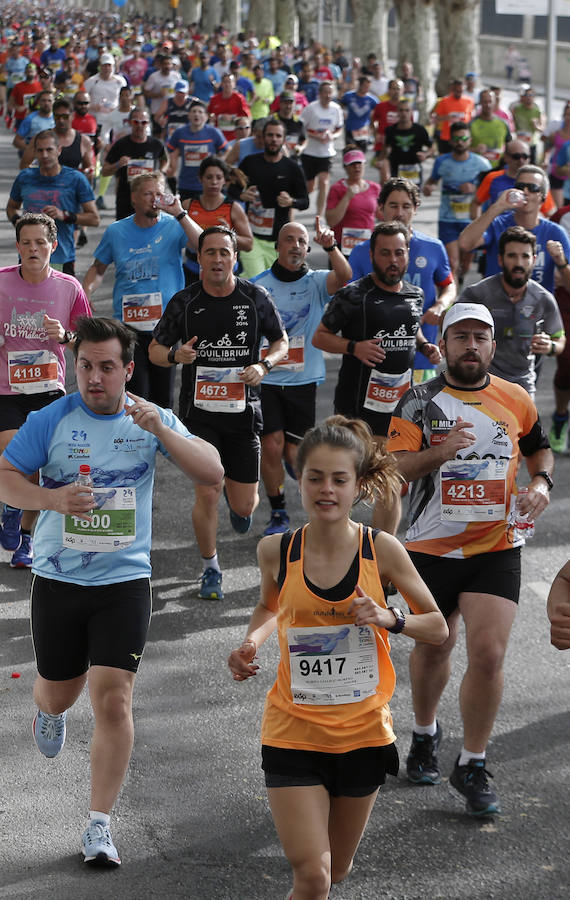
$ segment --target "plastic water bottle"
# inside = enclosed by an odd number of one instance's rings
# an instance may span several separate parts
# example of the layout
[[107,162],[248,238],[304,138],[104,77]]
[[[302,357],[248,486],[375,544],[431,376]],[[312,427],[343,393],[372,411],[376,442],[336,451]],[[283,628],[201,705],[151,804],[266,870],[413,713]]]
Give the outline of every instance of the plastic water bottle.
[[528,493],[528,488],[521,488],[518,493],[517,500],[514,510],[509,515],[508,524],[513,527],[513,542],[521,539],[528,540],[534,536],[535,528],[534,520],[530,516],[530,514],[521,514],[519,504],[520,498]]
[[[93,487],[93,483],[91,475],[91,469],[89,464],[81,464],[79,468],[79,473],[76,479],[76,484],[83,486],[91,491],[92,491]],[[89,515],[91,511],[88,512],[87,515]]]

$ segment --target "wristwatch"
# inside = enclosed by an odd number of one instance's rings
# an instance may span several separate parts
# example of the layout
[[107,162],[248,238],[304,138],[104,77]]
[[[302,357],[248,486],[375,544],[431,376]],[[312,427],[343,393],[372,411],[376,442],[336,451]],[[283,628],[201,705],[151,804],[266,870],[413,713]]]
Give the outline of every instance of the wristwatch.
[[535,473],[533,477],[541,476],[546,482],[549,493],[553,489],[554,483],[550,475],[547,471],[542,470]]
[[335,240],[331,246],[329,247],[325,247],[323,246],[322,248],[325,252],[330,253],[337,248],[338,248],[338,244]]
[[177,348],[171,348],[168,353],[167,357],[167,361],[172,365],[176,365],[177,363],[176,358],[175,360],[175,355]]
[[395,625],[386,629],[389,633],[397,634],[401,632],[405,626],[405,615],[400,609],[396,607],[392,607],[388,606],[387,609],[391,611],[394,615],[396,620]]
[[262,365],[265,369],[267,373],[269,373],[273,367],[273,363],[271,362],[267,359],[264,359],[259,361],[261,366]]
[[70,343],[74,336],[72,332],[65,330],[63,340],[59,341],[60,344],[63,345]]

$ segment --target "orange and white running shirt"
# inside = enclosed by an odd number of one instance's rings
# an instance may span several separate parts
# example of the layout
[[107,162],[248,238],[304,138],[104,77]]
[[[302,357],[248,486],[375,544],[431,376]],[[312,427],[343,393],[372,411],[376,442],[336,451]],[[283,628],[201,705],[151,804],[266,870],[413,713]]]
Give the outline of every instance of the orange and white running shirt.
[[526,457],[549,445],[535,407],[527,392],[517,385],[491,375],[483,388],[461,389],[450,386],[442,374],[431,381],[411,388],[401,400],[392,417],[387,448],[391,451],[422,451],[441,443],[459,418],[474,425],[467,430],[475,434],[476,442],[458,453],[457,457],[412,483],[411,488],[409,522],[405,543],[408,550],[450,558],[466,558],[483,553],[508,549],[523,542],[513,542],[512,528],[507,529],[506,519],[516,500],[516,478],[519,448]]
[[[305,579],[303,569],[305,528],[294,533],[287,551],[286,574],[280,591],[277,621],[280,655],[276,681],[267,696],[262,725],[262,744],[275,747],[333,753],[345,753],[362,747],[385,746],[395,741],[388,703],[395,687],[395,673],[390,657],[390,646],[387,631],[373,626],[355,626],[354,615],[348,615],[348,610],[357,593],[353,590],[347,599],[332,601],[321,598],[310,589]],[[358,585],[381,606],[386,606],[377,564],[372,529],[360,525]]]

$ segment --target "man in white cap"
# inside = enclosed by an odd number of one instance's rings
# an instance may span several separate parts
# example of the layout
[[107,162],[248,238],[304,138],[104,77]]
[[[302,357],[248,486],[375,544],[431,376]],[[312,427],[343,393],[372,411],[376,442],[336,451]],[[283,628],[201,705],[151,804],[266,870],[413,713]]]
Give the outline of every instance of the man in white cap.
[[441,778],[437,755],[443,732],[436,717],[439,700],[450,676],[452,649],[457,639],[461,617],[464,621],[468,662],[460,690],[460,706],[464,730],[463,745],[450,778],[450,784],[466,798],[467,812],[480,817],[500,812],[499,797],[488,783],[485,753],[502,697],[504,658],[521,586],[520,549],[524,542],[509,523],[509,512],[514,512],[519,451],[524,457],[530,479],[527,493],[519,497],[518,511],[533,520],[547,507],[552,484],[553,456],[532,399],[523,388],[488,373],[495,350],[493,317],[486,307],[476,303],[455,303],[444,316],[440,346],[447,368],[437,377],[406,392],[392,416],[388,447],[395,455],[403,478],[411,483],[410,520],[405,547],[448,621],[449,638],[438,646],[417,643],[409,658],[415,722],[407,767],[408,780],[416,784],[438,784]]
[[99,60],[99,72],[85,81],[84,89],[90,96],[90,110],[97,120],[97,124],[101,126],[100,133],[100,138],[103,144],[108,144],[111,113],[119,106],[119,94],[122,87],[127,85],[126,79],[121,75],[115,73],[115,59],[111,53],[103,53]]

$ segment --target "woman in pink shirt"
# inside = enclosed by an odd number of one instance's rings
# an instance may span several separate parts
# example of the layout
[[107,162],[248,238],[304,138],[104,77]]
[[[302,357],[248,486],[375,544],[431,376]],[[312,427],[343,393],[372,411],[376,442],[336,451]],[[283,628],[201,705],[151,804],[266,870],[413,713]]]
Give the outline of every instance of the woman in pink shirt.
[[348,257],[354,246],[369,238],[377,217],[377,201],[381,189],[379,184],[364,179],[366,156],[354,145],[348,145],[343,152],[343,160],[346,176],[331,186],[327,200],[326,219],[329,226],[333,228],[336,240],[344,255]]

